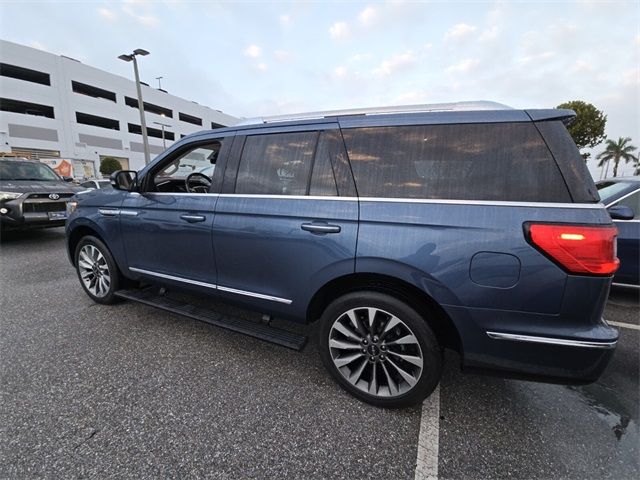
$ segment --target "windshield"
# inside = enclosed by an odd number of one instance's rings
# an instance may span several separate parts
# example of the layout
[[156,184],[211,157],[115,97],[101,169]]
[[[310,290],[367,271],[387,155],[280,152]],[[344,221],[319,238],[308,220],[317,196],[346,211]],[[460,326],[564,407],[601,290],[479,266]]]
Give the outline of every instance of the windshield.
[[606,182],[598,182],[597,186],[602,202],[606,204],[614,197],[619,193],[623,191],[629,187],[629,182]]
[[24,180],[47,181],[61,181],[60,177],[50,168],[42,163],[34,162],[10,161],[0,161],[0,180]]

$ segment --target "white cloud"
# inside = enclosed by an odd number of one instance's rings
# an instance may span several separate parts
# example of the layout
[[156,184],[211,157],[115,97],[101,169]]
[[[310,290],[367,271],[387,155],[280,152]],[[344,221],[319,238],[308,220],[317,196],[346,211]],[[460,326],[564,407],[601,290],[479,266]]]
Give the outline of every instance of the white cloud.
[[255,68],[260,72],[266,72],[268,69],[268,67],[266,63],[262,62],[257,64],[256,63]]
[[275,57],[278,62],[284,63],[288,62],[292,60],[293,56],[290,51],[282,50],[277,50],[273,53]]
[[634,40],[635,44],[636,45],[640,45],[640,35],[637,35]]
[[355,54],[349,57],[348,60],[349,63],[359,63],[368,60],[369,60],[374,56],[370,53],[361,53],[363,54],[358,53],[360,54]]
[[29,46],[33,48],[45,51],[46,50],[43,44],[37,41],[33,41],[29,43]]
[[291,15],[287,14],[283,14],[279,16],[279,21],[282,26],[288,26],[291,22]]
[[347,74],[347,68],[343,66],[339,66],[335,68],[333,73],[335,77],[340,78],[345,78]]
[[477,30],[477,27],[469,25],[465,23],[460,23],[455,25],[445,33],[445,40],[453,40],[457,41],[466,39]]
[[428,102],[428,98],[425,92],[419,91],[408,91],[402,93],[398,95],[392,99],[391,103],[395,105],[408,105],[423,104]]
[[571,67],[571,71],[575,73],[586,73],[593,72],[594,68],[592,64],[583,60],[576,60]]
[[[129,6],[125,4],[122,8],[123,12],[133,18],[141,24],[148,27],[155,27],[160,24],[160,20],[156,17],[152,15],[139,15]],[[133,1],[128,3],[134,3]]]
[[113,21],[117,19],[119,17],[118,16],[113,10],[105,8],[98,8],[98,13],[104,18],[109,21]]
[[376,8],[372,6],[368,6],[363,10],[362,10],[358,16],[358,19],[360,23],[366,26],[370,26],[374,24],[378,17],[378,12]]
[[416,59],[412,51],[410,51],[395,55],[387,59],[382,61],[378,67],[372,72],[378,76],[388,76],[400,70],[406,69],[415,63]]
[[346,22],[341,21],[335,23],[330,27],[329,32],[332,38],[337,40],[345,38],[349,36],[349,28]]
[[467,73],[472,70],[481,62],[477,59],[464,59],[457,63],[450,66],[446,68],[446,73]]
[[540,62],[550,59],[556,56],[556,52],[552,51],[546,51],[541,53],[530,55],[517,59],[517,62],[521,63]]
[[256,58],[260,57],[261,53],[261,48],[257,45],[254,44],[249,46],[244,50],[244,55],[251,58]]
[[484,30],[483,30],[479,37],[479,40],[483,42],[494,40],[497,38],[500,32],[500,28],[496,26],[493,26]]
[[150,27],[154,27],[158,26],[160,22],[158,18],[154,16],[148,15],[142,15],[137,17],[137,20],[143,25]]

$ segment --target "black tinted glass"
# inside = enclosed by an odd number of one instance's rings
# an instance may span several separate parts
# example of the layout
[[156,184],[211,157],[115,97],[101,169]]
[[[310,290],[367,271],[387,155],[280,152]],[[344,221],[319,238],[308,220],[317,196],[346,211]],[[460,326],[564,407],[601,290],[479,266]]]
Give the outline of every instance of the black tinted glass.
[[248,136],[245,141],[238,172],[235,193],[248,194],[306,195],[312,161],[318,133],[314,132],[297,132],[291,133]]
[[530,123],[431,125],[347,129],[343,132],[359,195],[369,197],[481,200],[567,202],[571,200],[558,168],[534,125]]
[[574,202],[579,203],[592,203],[600,201],[599,195],[585,162],[573,140],[565,127],[561,121],[543,121],[535,123],[553,155],[568,187]]
[[335,177],[332,165],[331,158],[337,154],[339,147],[340,137],[338,131],[326,131],[321,133],[316,153],[312,174],[309,194],[317,196],[337,196],[338,194]]

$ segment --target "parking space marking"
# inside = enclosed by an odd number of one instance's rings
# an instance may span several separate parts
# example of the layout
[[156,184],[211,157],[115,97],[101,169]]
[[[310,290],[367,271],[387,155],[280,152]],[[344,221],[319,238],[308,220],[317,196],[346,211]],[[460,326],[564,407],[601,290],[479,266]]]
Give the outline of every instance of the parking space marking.
[[439,428],[440,414],[439,416],[440,405],[439,384],[431,395],[423,402],[421,416],[415,474],[415,480],[437,480],[438,476],[439,433]]
[[640,325],[633,324],[620,322],[612,321],[607,320],[607,323],[614,326],[621,328],[626,328],[636,330],[640,330]]

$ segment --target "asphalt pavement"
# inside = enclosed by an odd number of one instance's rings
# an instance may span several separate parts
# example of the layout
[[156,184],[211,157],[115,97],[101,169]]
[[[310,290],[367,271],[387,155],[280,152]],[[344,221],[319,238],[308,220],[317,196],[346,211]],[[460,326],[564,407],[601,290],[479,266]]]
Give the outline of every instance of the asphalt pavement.
[[[154,477],[269,478],[381,478],[414,479],[422,416],[435,415],[435,449],[429,449],[440,478],[635,478],[639,469],[639,376],[640,330],[624,327],[613,360],[599,382],[578,388],[461,374],[454,354],[450,354],[440,388],[439,409],[384,410],[366,405],[341,390],[323,369],[313,341],[300,353],[134,303],[105,306],[93,304],[83,292],[65,254],[63,229],[4,234],[0,243],[0,478]],[[614,291],[604,314],[610,322],[639,325],[638,292]],[[257,315],[217,304],[220,311],[253,318]],[[305,331],[313,337],[313,326]]]

